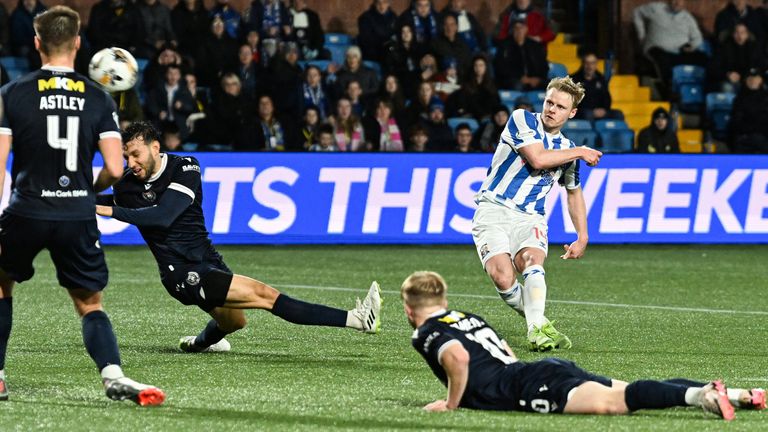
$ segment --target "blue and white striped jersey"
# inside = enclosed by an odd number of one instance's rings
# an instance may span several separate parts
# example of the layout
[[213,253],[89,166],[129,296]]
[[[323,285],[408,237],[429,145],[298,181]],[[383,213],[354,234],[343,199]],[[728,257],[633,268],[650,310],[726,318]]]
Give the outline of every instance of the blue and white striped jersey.
[[545,149],[555,150],[572,148],[576,145],[560,133],[553,135],[545,132],[540,114],[518,109],[513,112],[501,137],[490,166],[487,176],[475,198],[476,202],[485,201],[493,202],[531,214],[537,213],[543,215],[545,210],[545,198],[556,181],[568,189],[580,188],[579,169],[579,160],[551,169],[536,170],[531,167],[518,152],[520,148],[536,143],[543,143]]

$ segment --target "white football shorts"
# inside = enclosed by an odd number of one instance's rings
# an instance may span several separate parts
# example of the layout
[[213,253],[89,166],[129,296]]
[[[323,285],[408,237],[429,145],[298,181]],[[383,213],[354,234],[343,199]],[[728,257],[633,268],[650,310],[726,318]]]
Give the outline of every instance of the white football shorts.
[[472,234],[477,251],[484,268],[488,260],[495,255],[505,253],[513,258],[521,250],[528,247],[542,249],[546,255],[548,251],[548,228],[544,216],[537,214],[530,214],[498,204],[485,201],[481,201],[473,217]]

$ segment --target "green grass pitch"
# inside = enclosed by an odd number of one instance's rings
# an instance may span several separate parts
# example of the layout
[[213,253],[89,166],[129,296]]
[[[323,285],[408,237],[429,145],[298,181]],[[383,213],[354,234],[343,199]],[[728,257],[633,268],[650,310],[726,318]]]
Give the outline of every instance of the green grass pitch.
[[[225,354],[182,354],[175,349],[179,336],[197,334],[208,319],[198,308],[179,305],[161,287],[153,259],[146,248],[107,248],[111,282],[105,293],[105,304],[117,333],[126,373],[132,378],[157,385],[167,391],[166,405],[149,409],[105,399],[96,370],[82,347],[80,326],[67,295],[56,284],[53,268],[45,253],[37,259],[37,277],[15,289],[15,318],[6,367],[12,400],[0,404],[0,431],[59,430],[129,431],[372,430],[550,431],[637,430],[766,430],[768,413],[743,411],[728,425],[695,409],[642,411],[626,417],[566,416],[460,410],[445,414],[424,413],[420,407],[446,393],[410,344],[411,333],[398,296],[399,285],[411,271],[429,269],[442,273],[448,281],[451,307],[482,314],[507,340],[522,360],[534,360],[544,356],[524,350],[524,321],[498,300],[470,245],[460,246],[408,247],[398,246],[220,247],[232,270],[260,279],[297,298],[349,309],[357,296],[363,296],[372,279],[379,280],[384,291],[383,327],[380,335],[366,335],[344,329],[293,326],[263,311],[249,311],[247,328],[229,337],[234,350]],[[574,342],[573,350],[556,353],[594,372],[623,379],[684,377],[703,380],[722,377],[731,386],[768,386],[768,303],[768,249],[764,246],[592,246],[582,261],[559,261],[560,247],[553,246],[547,267],[548,315]]]

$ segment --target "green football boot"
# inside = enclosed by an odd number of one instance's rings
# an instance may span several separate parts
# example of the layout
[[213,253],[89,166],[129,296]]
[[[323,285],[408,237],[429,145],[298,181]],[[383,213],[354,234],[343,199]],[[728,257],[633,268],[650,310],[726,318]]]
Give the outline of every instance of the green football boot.
[[530,351],[546,352],[555,349],[557,345],[553,338],[548,335],[539,327],[533,326],[529,331],[527,336],[530,346]]
[[560,332],[553,326],[553,322],[548,322],[541,327],[541,331],[552,340],[554,341],[556,349],[569,349],[572,347],[572,343],[569,337],[564,334]]

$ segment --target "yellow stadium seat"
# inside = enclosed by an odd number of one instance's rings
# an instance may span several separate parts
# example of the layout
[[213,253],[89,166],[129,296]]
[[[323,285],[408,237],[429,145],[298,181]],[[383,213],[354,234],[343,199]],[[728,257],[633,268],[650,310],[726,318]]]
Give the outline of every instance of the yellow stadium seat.
[[649,102],[651,97],[651,91],[649,87],[615,87],[609,88],[612,99],[615,102]]
[[680,129],[677,133],[678,140],[680,145],[680,149],[682,153],[701,153],[703,145],[703,131],[698,129]]
[[635,75],[613,75],[609,83],[609,89],[615,87],[638,87],[639,85],[638,77]]
[[625,116],[632,115],[644,115],[648,119],[650,119],[652,113],[657,107],[662,107],[669,111],[670,107],[669,102],[619,102],[613,104],[612,108],[620,110],[624,113]]
[[550,44],[550,46],[554,44],[565,44],[565,34],[563,33],[558,33],[555,38]]

